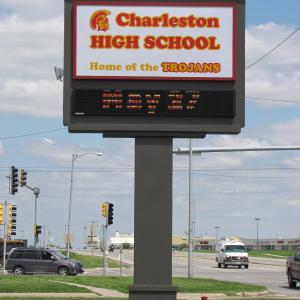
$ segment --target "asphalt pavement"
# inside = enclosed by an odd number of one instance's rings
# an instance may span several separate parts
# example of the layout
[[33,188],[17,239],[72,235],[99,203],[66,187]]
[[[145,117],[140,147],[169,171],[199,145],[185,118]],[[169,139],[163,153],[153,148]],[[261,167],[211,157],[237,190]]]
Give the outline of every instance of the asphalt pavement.
[[[214,255],[198,253],[193,253],[193,277],[198,278],[206,278],[219,280],[230,281],[266,286],[273,294],[286,298],[291,297],[300,299],[300,285],[298,285],[296,289],[289,289],[288,287],[285,264],[285,260],[281,259],[257,258],[250,258],[250,262],[249,269],[241,269],[234,267],[223,268],[219,269],[216,264]],[[176,252],[173,253],[173,277],[187,277],[187,252]],[[123,268],[122,273],[123,276],[133,276],[133,250],[123,250],[123,262],[125,262],[131,266],[130,268]],[[88,270],[87,275],[102,275],[102,269],[100,266],[95,270]],[[113,276],[120,275],[120,269],[107,269],[106,274]],[[118,260],[119,258],[119,251],[115,250],[114,252],[109,252],[108,257]],[[87,253],[88,251],[83,250],[82,253]]]

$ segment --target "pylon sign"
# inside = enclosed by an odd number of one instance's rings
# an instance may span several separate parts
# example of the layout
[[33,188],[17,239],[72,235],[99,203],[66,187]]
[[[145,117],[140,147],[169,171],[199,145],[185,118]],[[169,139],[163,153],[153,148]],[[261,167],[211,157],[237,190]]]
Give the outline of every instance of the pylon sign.
[[244,125],[245,85],[245,2],[238,0],[213,2],[203,1],[177,2],[169,1],[126,2],[104,1],[65,1],[66,10],[65,35],[66,40],[65,57],[65,64],[64,122],[71,132],[101,132],[132,136],[137,136],[146,132],[166,136],[202,136],[207,133],[238,133]]

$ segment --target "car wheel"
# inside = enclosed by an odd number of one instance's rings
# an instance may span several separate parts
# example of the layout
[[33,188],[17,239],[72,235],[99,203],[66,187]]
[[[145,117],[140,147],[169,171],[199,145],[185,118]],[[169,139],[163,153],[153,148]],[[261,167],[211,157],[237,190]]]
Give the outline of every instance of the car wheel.
[[14,275],[23,275],[25,272],[24,268],[21,266],[16,266],[13,270]]
[[249,265],[245,265],[245,269],[248,269],[249,267]]
[[223,264],[224,268],[225,268],[229,267],[225,264]]
[[64,276],[65,276],[69,274],[69,271],[67,267],[61,266],[63,267],[59,267],[57,273],[59,274],[57,275]]
[[220,263],[218,263],[218,268],[221,268],[222,264]]
[[296,286],[296,281],[293,280],[290,270],[288,273],[288,282],[289,288],[295,288]]

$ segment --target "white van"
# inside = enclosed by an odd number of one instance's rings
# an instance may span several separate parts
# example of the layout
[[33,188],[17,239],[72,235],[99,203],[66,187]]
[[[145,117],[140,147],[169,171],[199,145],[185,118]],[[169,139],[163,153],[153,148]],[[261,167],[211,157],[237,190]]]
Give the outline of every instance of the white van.
[[243,265],[247,270],[249,266],[249,260],[247,250],[244,243],[236,239],[230,238],[224,238],[220,240],[219,240],[216,245],[216,261],[219,269],[223,265],[225,269],[226,267],[231,265],[232,266],[238,266],[240,269]]

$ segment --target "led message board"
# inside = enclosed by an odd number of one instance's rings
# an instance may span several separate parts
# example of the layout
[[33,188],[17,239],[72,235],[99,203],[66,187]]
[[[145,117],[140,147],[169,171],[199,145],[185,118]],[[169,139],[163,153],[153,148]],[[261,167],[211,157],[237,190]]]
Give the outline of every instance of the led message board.
[[244,51],[245,9],[244,0],[209,2],[202,1],[184,2],[166,1],[162,2],[144,1],[135,2],[101,1],[81,1],[65,0],[65,57],[64,106],[64,122],[71,132],[124,132],[133,136],[137,133],[151,133],[158,134],[168,132],[173,136],[182,135],[193,136],[205,133],[238,133],[244,125]]

